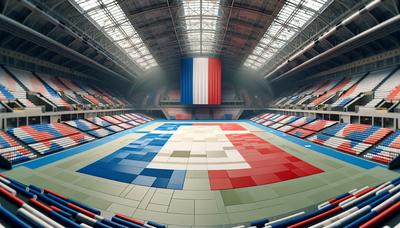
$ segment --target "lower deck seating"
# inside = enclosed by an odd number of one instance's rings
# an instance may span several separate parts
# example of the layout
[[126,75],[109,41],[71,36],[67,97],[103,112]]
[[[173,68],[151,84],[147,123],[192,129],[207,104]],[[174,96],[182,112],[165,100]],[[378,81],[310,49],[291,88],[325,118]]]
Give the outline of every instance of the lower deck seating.
[[62,150],[79,145],[93,140],[96,139],[83,133],[78,133],[76,134],[64,137],[46,141],[31,144],[27,145],[39,153],[43,155],[43,154],[47,154]]
[[81,131],[86,131],[93,130],[101,128],[100,127],[87,121],[87,120],[80,119],[78,120],[74,120],[63,122],[66,124],[72,127],[79,129]]
[[274,121],[268,120],[264,122],[261,124],[264,126],[269,126],[275,123]]
[[[278,118],[283,115],[277,114],[265,113],[249,119],[254,122],[270,128],[278,130],[297,137],[311,141],[318,144],[333,148],[337,150],[385,164],[391,169],[400,166],[400,131],[393,134],[393,130],[388,128],[382,128],[374,126],[362,124],[357,124],[337,123],[336,121],[320,120],[310,117],[301,117],[285,125],[281,122],[292,117],[287,117],[279,122],[272,120]],[[381,145],[378,143],[382,140],[384,140]]]
[[92,207],[88,205],[57,193],[46,188],[42,188],[32,185],[26,185],[17,181],[0,174],[0,182],[3,187],[0,190],[0,201],[7,203],[0,205],[0,218],[6,227],[66,227],[70,228],[89,227],[126,227],[143,228],[147,227],[162,228],[166,228],[166,226],[152,221],[143,221],[135,219],[119,214],[114,215],[109,219],[103,217],[101,210]]
[[323,145],[334,148],[341,151],[355,155],[359,155],[360,154],[371,147],[372,145],[359,142],[352,141],[350,140],[322,134],[318,134],[311,136],[307,139],[315,143]]
[[279,123],[275,123],[271,125],[268,126],[273,129],[277,129],[283,126],[285,124]]
[[102,138],[109,135],[113,134],[114,132],[108,130],[103,128],[99,128],[101,129],[92,130],[87,132],[86,133],[97,138]]
[[293,122],[299,119],[299,117],[295,116],[287,116],[286,118],[279,121],[277,122],[284,124],[288,124]]
[[305,138],[315,133],[314,131],[304,129],[300,128],[296,128],[294,129],[287,132],[287,133],[298,137],[301,138]]
[[11,168],[11,166],[17,163],[32,159],[36,157],[36,155],[27,149],[22,146],[12,138],[4,132],[0,131],[0,156],[5,159],[4,163],[8,164],[4,164],[7,168]]
[[[0,166],[11,169],[14,164],[34,158],[40,155],[45,155],[79,145],[100,138],[122,131],[133,128],[149,121],[151,118],[140,114],[132,113],[130,114],[125,114],[124,120],[125,122],[114,125],[98,117],[68,121],[61,123],[31,125],[17,128],[11,128],[6,131],[11,135],[5,133],[0,131]],[[15,136],[18,140],[14,140],[10,135]],[[17,141],[22,141],[21,146]],[[116,121],[120,121],[114,118]]]
[[[313,210],[296,212],[270,221],[269,219],[261,219],[250,223],[250,227],[261,227],[276,228],[289,227],[293,228],[298,227],[311,227],[315,228],[324,227],[340,227],[349,228],[358,227],[362,228],[383,227],[389,227],[384,225],[387,221],[398,216],[398,212],[400,207],[400,177],[376,186],[368,186],[358,189],[354,189],[339,195],[320,204]],[[237,226],[233,228],[243,228],[247,226]],[[398,223],[395,227],[399,227]]]
[[102,116],[101,118],[107,121],[107,122],[111,122],[109,123],[116,125],[114,124],[119,124],[123,122],[121,121],[116,119],[111,116]]
[[388,128],[384,128],[363,124],[355,124],[339,123],[324,130],[323,133],[329,135],[344,138],[355,141],[362,142],[370,144],[375,144],[394,131]]
[[79,131],[75,129],[65,125],[61,123],[54,123],[52,124],[40,124],[27,126],[23,126],[18,128],[12,128],[7,130],[8,132],[16,137],[24,143],[29,144],[43,141],[50,140],[75,134],[79,133]]
[[131,119],[128,119],[120,115],[114,115],[112,116],[115,120],[116,119],[122,122],[126,122],[130,120]]
[[130,129],[134,127],[134,126],[131,125],[127,123],[123,123],[116,125],[124,129]]
[[293,130],[295,127],[288,125],[284,126],[283,126],[278,129],[279,131],[286,132]]
[[304,129],[313,131],[317,132],[333,125],[337,123],[336,121],[322,120],[316,120],[314,121],[309,123],[301,127]]
[[107,128],[105,129],[115,132],[119,132],[124,130],[124,129],[116,125],[112,125],[104,128]]
[[137,126],[141,125],[141,124],[133,120],[129,121],[127,123],[133,126]]
[[300,117],[300,118],[288,124],[291,126],[296,127],[300,127],[311,122],[315,120],[317,118],[311,117]]
[[99,126],[104,127],[111,126],[112,124],[98,117],[88,117],[90,118],[86,118],[86,120],[95,124]]
[[377,146],[372,150],[367,152],[364,156],[366,158],[379,162],[387,164],[390,164],[393,160],[398,159],[400,159],[400,131],[398,131],[393,134],[387,137],[382,143]]

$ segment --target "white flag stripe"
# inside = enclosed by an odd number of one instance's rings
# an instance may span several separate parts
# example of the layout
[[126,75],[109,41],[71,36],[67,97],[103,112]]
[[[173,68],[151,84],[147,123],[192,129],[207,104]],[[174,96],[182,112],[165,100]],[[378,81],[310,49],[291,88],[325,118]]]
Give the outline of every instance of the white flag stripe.
[[193,104],[208,104],[208,58],[194,58],[193,61]]

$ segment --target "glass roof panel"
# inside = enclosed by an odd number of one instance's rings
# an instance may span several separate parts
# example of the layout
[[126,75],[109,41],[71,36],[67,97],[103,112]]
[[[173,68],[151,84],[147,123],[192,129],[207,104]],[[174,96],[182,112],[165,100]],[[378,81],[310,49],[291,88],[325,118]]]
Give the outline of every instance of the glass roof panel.
[[[306,25],[310,22],[334,0],[289,0],[284,3],[282,8],[261,39],[251,54],[247,58],[244,63],[244,66],[256,70],[260,69],[295,37],[303,30]],[[253,61],[255,60],[254,56],[258,56],[257,61]]]
[[113,41],[122,48],[122,49],[141,69],[145,70],[158,65],[153,56],[152,56],[137,32],[128,19],[116,0],[69,0],[77,9],[90,18],[94,25],[104,32]]
[[188,48],[191,52],[210,53],[215,52],[216,34],[218,22],[220,15],[220,0],[182,0],[182,4],[183,8],[184,16],[183,22],[184,26],[184,32],[186,33]]

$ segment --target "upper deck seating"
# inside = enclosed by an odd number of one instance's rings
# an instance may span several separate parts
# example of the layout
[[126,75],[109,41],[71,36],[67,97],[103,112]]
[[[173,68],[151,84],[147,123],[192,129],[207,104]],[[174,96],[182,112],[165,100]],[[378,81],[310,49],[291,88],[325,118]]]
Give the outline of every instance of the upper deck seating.
[[[379,103],[385,99],[386,100],[395,100],[397,99],[393,99],[396,95],[396,88],[400,86],[400,69],[398,69],[377,88],[374,93],[374,99],[372,99],[369,103],[364,106],[367,107],[376,107]],[[393,68],[387,70],[388,74],[392,72]],[[396,100],[400,100],[400,96],[399,98]]]
[[27,108],[31,108],[36,107],[32,102],[27,99],[27,94],[24,88],[7,72],[4,69],[0,67],[0,90],[2,95],[0,96],[4,97],[4,100],[13,100],[17,99],[23,106]]
[[388,74],[388,70],[381,70],[383,71],[378,71],[372,72],[363,78],[363,79],[353,86],[345,93],[339,97],[339,99],[335,101],[332,105],[332,106],[337,107],[343,107],[349,103],[351,101],[362,93],[373,91],[379,84],[379,83],[383,81]]
[[68,103],[59,96],[59,94],[48,85],[39,80],[37,77],[30,72],[12,68],[9,68],[9,71],[22,83],[23,83],[26,88],[33,92],[39,93],[44,97],[54,104],[59,107],[65,107],[69,108],[70,104]]
[[310,103],[311,106],[315,106],[320,104],[326,101],[339,92],[348,90],[351,87],[358,81],[360,80],[361,76],[361,75],[350,78],[345,78],[339,83],[335,86],[327,91],[325,91],[327,92]]

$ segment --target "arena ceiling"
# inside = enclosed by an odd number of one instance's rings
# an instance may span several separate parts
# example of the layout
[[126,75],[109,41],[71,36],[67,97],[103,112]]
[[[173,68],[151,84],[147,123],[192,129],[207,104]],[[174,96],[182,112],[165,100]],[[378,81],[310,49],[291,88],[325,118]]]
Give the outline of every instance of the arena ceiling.
[[[364,14],[359,20],[346,26],[335,34],[334,38],[322,41],[312,50],[302,54],[299,58],[275,72],[279,65],[322,33],[353,13],[371,2],[371,0],[216,0],[21,0],[5,0],[0,3],[0,18],[4,23],[0,25],[0,48],[11,49],[59,66],[72,69],[81,74],[101,76],[112,75],[131,80],[150,70],[159,68],[166,71],[179,69],[179,61],[182,57],[201,56],[213,56],[220,57],[224,65],[234,69],[244,68],[266,75],[283,73],[343,41],[352,37],[392,16],[398,15],[398,0],[384,0],[380,7]],[[364,50],[359,50],[338,60],[350,61],[360,57],[398,46],[398,37],[389,35],[385,40],[375,42]],[[21,30],[32,30],[39,33],[34,39],[12,29],[13,22],[22,23]],[[57,43],[58,48],[54,49],[49,43]],[[331,61],[327,65],[331,67],[336,64]],[[40,37],[40,34],[47,36],[50,40]]]

